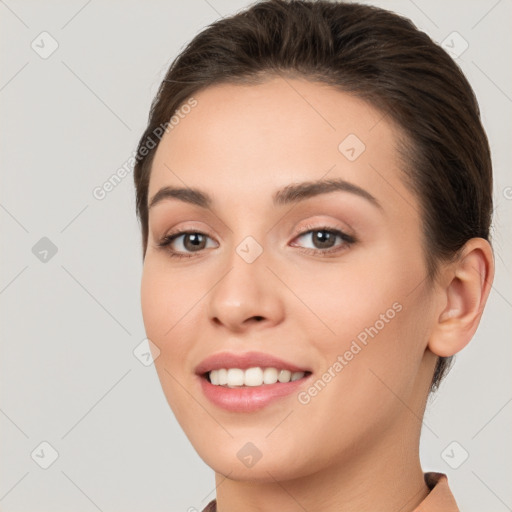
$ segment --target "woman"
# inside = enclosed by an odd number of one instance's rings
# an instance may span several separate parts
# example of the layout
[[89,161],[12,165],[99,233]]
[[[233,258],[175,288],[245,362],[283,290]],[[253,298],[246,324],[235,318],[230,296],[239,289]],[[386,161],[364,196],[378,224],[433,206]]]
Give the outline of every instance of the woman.
[[215,471],[217,495],[204,511],[257,510],[364,510],[397,511],[458,510],[443,473],[423,473],[419,459],[419,438],[428,393],[437,388],[454,354],[466,346],[477,329],[495,272],[489,237],[492,206],[492,169],[488,144],[472,89],[451,58],[408,20],[378,8],[356,4],[271,0],[214,23],[196,36],[172,64],[153,103],[147,129],[140,140],[134,176],[143,242],[142,312],[147,335],[160,355],[154,361],[168,404],[199,455]]

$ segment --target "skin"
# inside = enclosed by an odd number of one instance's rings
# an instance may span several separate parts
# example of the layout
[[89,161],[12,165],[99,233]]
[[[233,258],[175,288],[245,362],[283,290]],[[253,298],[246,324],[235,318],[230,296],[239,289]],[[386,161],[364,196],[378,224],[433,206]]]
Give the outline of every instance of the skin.
[[[273,77],[261,85],[214,85],[196,93],[197,106],[163,137],[155,155],[149,187],[149,200],[162,186],[194,186],[212,195],[214,202],[206,209],[171,198],[150,208],[148,244],[141,286],[142,312],[147,335],[160,351],[155,364],[166,399],[196,451],[216,473],[218,510],[271,511],[413,511],[428,493],[419,459],[419,439],[426,399],[437,355],[453,355],[469,342],[479,323],[494,273],[492,251],[486,240],[475,238],[467,243],[459,259],[441,265],[438,282],[427,282],[418,199],[405,185],[396,146],[400,130],[367,103],[328,86],[296,78]],[[396,302],[402,308],[307,405],[300,404],[295,393],[252,413],[233,413],[216,407],[203,396],[194,367],[206,357],[222,351],[262,351],[311,369],[315,381],[347,351],[358,334],[374,324]],[[366,190],[378,200],[382,208],[351,192],[335,191],[292,204],[273,206],[272,193],[291,183],[340,177]],[[183,235],[173,243],[174,250],[192,254],[191,258],[176,259],[156,244],[173,229],[194,230],[207,235],[208,244],[197,253]],[[325,226],[352,234],[357,240],[351,246],[336,238],[337,253],[323,256],[311,252],[323,250],[311,237]],[[356,134],[367,148],[355,161],[349,161],[337,148],[348,134]],[[246,236],[252,236],[262,247],[263,253],[249,265],[235,250]],[[253,443],[263,456],[249,469],[236,456],[247,442]]]

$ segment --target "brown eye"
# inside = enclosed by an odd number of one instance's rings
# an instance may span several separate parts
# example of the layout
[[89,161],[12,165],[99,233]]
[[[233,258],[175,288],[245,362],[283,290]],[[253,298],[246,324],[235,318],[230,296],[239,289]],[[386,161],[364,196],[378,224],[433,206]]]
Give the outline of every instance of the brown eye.
[[331,232],[327,231],[315,231],[311,233],[313,233],[312,240],[316,248],[322,249],[329,248],[333,247],[336,241],[337,235]]
[[183,244],[184,248],[188,251],[192,251],[199,250],[205,248],[206,244],[206,236],[200,233],[187,233],[183,235]]
[[200,232],[184,231],[165,236],[162,241],[158,243],[158,246],[167,248],[167,249],[172,256],[179,256],[188,257],[193,255],[193,253],[197,253],[206,248],[211,247],[207,242],[212,239],[203,233]]
[[337,245],[342,246],[348,244],[353,243],[354,239],[350,236],[338,230],[320,228],[322,229],[311,230],[304,233],[297,237],[298,240],[301,239],[309,240],[313,247],[306,247],[313,250],[331,249],[336,246],[336,239],[340,241]]

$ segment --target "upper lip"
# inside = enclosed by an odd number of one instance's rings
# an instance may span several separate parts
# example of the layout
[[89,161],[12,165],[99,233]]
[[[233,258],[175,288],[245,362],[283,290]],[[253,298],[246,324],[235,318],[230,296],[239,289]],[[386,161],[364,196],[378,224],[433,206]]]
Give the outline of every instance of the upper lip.
[[242,353],[222,352],[211,355],[202,361],[196,366],[195,371],[196,375],[202,375],[213,370],[233,368],[246,369],[253,367],[273,367],[279,369],[285,369],[294,372],[306,372],[310,370],[300,367],[270,354],[252,351]]

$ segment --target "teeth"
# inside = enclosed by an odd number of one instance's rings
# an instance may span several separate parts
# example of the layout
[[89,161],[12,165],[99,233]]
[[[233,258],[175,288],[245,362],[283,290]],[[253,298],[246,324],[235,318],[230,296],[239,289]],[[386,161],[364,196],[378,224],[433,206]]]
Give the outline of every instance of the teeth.
[[218,385],[226,385],[227,383],[227,370],[225,369],[221,369],[217,371],[218,375]]
[[[262,385],[263,381],[263,369],[256,367],[247,369],[244,373],[242,370],[236,370],[242,372],[243,375],[242,382],[245,386],[258,386]],[[228,370],[231,371],[233,370]]]
[[285,383],[290,381],[291,377],[291,372],[288,370],[281,370],[278,377],[278,381],[282,383]]
[[278,378],[278,370],[274,368],[266,368],[263,372],[263,383],[266,384],[273,384],[277,382]]
[[227,384],[230,386],[240,386],[244,385],[244,371],[240,369],[233,368],[227,370]]
[[244,386],[251,387],[260,386],[264,384],[285,383],[303,378],[306,373],[301,371],[297,372],[292,372],[288,370],[270,367],[266,368],[257,367],[253,367],[246,370],[235,368],[213,370],[209,372],[210,382],[214,385],[218,385],[230,387],[239,387]]

